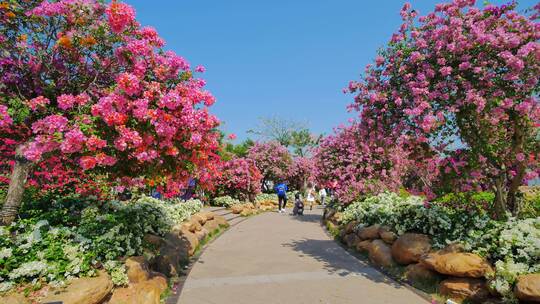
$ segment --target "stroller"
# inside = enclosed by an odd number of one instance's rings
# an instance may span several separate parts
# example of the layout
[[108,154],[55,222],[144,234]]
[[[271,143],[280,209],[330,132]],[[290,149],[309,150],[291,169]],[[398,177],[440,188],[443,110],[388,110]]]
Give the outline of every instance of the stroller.
[[293,215],[303,215],[304,209],[304,204],[300,198],[300,194],[296,192],[295,197],[295,202],[293,210]]

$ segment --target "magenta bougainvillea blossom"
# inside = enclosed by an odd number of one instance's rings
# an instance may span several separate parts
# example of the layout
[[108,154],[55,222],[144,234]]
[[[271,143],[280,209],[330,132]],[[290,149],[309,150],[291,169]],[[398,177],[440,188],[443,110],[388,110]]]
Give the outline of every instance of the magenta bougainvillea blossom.
[[[538,98],[540,70],[540,36],[536,19],[515,12],[515,3],[501,6],[488,5],[483,8],[476,8],[474,0],[456,0],[452,2],[437,5],[435,11],[425,16],[417,18],[417,13],[406,3],[401,12],[404,22],[387,47],[381,50],[373,65],[368,65],[363,80],[350,83],[349,90],[357,95],[351,108],[360,111],[362,129],[370,130],[366,134],[375,140],[386,138],[393,142],[402,142],[403,146],[417,163],[424,163],[426,158],[442,165],[450,165],[450,169],[442,168],[437,172],[448,172],[457,168],[457,163],[466,160],[466,166],[473,175],[485,177],[484,182],[496,192],[499,211],[509,210],[515,211],[515,195],[518,186],[530,179],[538,176],[540,145],[537,135],[540,118],[540,107]],[[425,185],[433,185],[428,181]]]
[[262,175],[253,160],[245,158],[234,158],[224,162],[219,167],[220,174],[213,180],[216,188],[215,193],[216,196],[228,195],[234,197],[245,200],[252,198],[257,194],[261,192],[261,185]]
[[263,183],[270,181],[277,182],[286,180],[289,174],[289,171],[292,164],[292,158],[290,153],[286,147],[275,141],[270,141],[268,142],[258,142],[248,150],[247,158],[253,160],[263,176]]
[[194,74],[186,60],[172,52],[162,50],[164,43],[153,28],[140,26],[135,19],[135,10],[127,4],[114,1],[108,4],[92,0],[61,0],[56,2],[40,1],[23,1],[0,7],[11,14],[0,13],[0,40],[3,51],[0,58],[0,137],[11,137],[11,133],[1,131],[9,129],[29,128],[29,132],[19,132],[25,136],[12,139],[24,146],[24,157],[34,162],[39,162],[59,153],[68,157],[84,171],[108,172],[111,177],[121,180],[125,177],[149,179],[159,176],[182,183],[199,172],[204,172],[217,158],[212,155],[218,148],[218,134],[215,130],[220,121],[207,110],[214,102],[214,97],[204,89],[205,81]]
[[317,181],[321,185],[333,189],[338,199],[344,203],[348,203],[364,195],[389,190],[398,190],[404,182],[404,178],[408,172],[412,163],[407,152],[401,148],[399,144],[388,142],[378,143],[374,141],[370,141],[365,129],[360,125],[356,123],[349,126],[344,126],[335,130],[335,134],[324,138],[314,154],[314,163],[316,170]]
[[315,184],[315,178],[316,168],[313,157],[300,157],[298,156],[293,158],[292,164],[290,167],[287,179],[289,186],[297,190],[301,190],[308,186],[308,184]]

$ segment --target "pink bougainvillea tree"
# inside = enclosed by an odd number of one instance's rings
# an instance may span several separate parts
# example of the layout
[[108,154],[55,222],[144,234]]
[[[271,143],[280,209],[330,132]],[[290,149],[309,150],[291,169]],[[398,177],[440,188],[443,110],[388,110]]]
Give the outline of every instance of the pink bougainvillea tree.
[[[0,135],[14,142],[15,160],[12,170],[7,198],[1,213],[4,223],[12,222],[20,205],[25,181],[33,165],[49,158],[53,155],[67,157],[84,172],[106,174],[114,181],[144,180],[162,177],[169,181],[183,182],[197,172],[205,172],[204,168],[216,158],[209,156],[218,148],[216,128],[219,122],[206,108],[214,103],[212,95],[204,90],[205,81],[195,77],[186,60],[172,52],[162,50],[164,43],[153,28],[140,26],[135,19],[134,9],[126,4],[114,1],[108,4],[93,0],[73,0],[47,1],[28,0],[16,2],[11,1],[0,7]],[[9,130],[27,129],[15,136]]]
[[[402,141],[410,147],[419,145],[428,156],[453,157],[458,149],[460,155],[455,159],[441,163],[451,164],[465,158],[468,167],[479,175],[484,176],[496,194],[496,206],[499,216],[507,211],[516,212],[516,192],[519,186],[531,178],[538,176],[539,169],[540,143],[536,135],[540,118],[539,93],[540,61],[539,26],[536,17],[527,17],[516,12],[514,3],[500,6],[488,5],[482,8],[476,8],[474,0],[455,0],[451,2],[437,5],[435,11],[417,19],[417,13],[406,3],[401,12],[404,22],[387,47],[381,50],[373,65],[368,65],[364,78],[358,82],[351,82],[350,91],[356,93],[354,107],[361,112],[361,124],[374,136],[382,136]],[[422,162],[422,155],[416,155],[417,162]]]
[[398,190],[402,185],[411,165],[408,153],[402,149],[399,144],[392,142],[378,143],[372,140],[360,124],[354,123],[349,126],[344,126],[335,130],[335,134],[328,136],[322,140],[314,155],[314,162],[318,184],[333,189],[337,198],[344,203],[349,203],[363,195],[376,193],[387,190]]
[[262,185],[266,191],[270,190],[268,184],[269,181],[277,182],[286,180],[292,164],[292,158],[290,153],[286,147],[275,141],[271,141],[267,142],[256,142],[248,151],[247,158],[253,160],[263,176]]
[[305,191],[305,190],[309,183],[314,183],[316,170],[314,160],[312,157],[306,157],[298,156],[293,158],[292,166],[291,164],[287,178],[287,179],[291,188],[296,190]]
[[235,158],[223,162],[220,166],[220,173],[213,180],[215,186],[215,190],[214,194],[217,196],[228,195],[243,200],[253,200],[256,194],[261,193],[261,185],[262,175],[253,160],[245,158]]

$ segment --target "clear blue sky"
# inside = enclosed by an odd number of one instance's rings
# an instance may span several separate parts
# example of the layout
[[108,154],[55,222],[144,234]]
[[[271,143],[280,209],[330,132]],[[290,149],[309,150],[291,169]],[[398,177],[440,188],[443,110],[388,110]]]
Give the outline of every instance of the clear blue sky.
[[[194,66],[203,65],[208,69],[204,75],[209,89],[218,100],[211,110],[226,124],[222,127],[226,132],[238,134],[239,139],[247,138],[245,131],[256,126],[259,117],[276,115],[308,123],[313,132],[327,134],[332,132],[332,128],[347,121],[353,114],[347,113],[345,108],[352,100],[352,96],[341,93],[350,80],[358,79],[366,64],[372,61],[376,54],[376,50],[387,42],[400,25],[399,11],[405,1],[399,0],[211,0],[123,0],[135,7],[138,19],[142,24],[154,26],[167,43],[166,47],[186,58]],[[420,14],[425,14],[433,10],[435,4],[443,1],[421,0],[409,1]],[[537,0],[520,0],[520,8],[532,7]],[[510,1],[489,1],[495,4],[506,3]]]

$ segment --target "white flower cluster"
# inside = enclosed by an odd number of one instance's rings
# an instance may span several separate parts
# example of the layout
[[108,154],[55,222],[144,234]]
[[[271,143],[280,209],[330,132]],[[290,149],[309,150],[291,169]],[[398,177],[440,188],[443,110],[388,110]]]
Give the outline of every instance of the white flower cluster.
[[111,279],[114,285],[120,286],[124,286],[128,285],[129,281],[125,265],[117,261],[108,261],[104,264],[104,268],[107,270],[111,277]]
[[222,196],[220,197],[214,198],[214,204],[218,206],[222,206],[228,208],[229,208],[234,205],[238,204],[242,204],[243,202],[240,201],[229,196]]
[[47,271],[48,266],[46,262],[40,261],[33,261],[24,263],[17,268],[10,272],[8,276],[10,280],[15,280],[22,277],[26,277],[31,278],[43,274]]
[[200,200],[193,199],[184,202],[177,199],[173,200],[161,200],[146,196],[143,196],[137,200],[134,204],[139,206],[143,206],[146,204],[151,204],[152,206],[156,206],[161,209],[165,216],[166,220],[171,226],[182,222],[189,219],[191,215],[198,212],[202,210],[203,204]]
[[272,193],[274,194],[260,193],[262,194],[258,194],[255,199],[256,202],[269,201],[273,201],[277,203],[278,202],[278,198],[277,194]]

